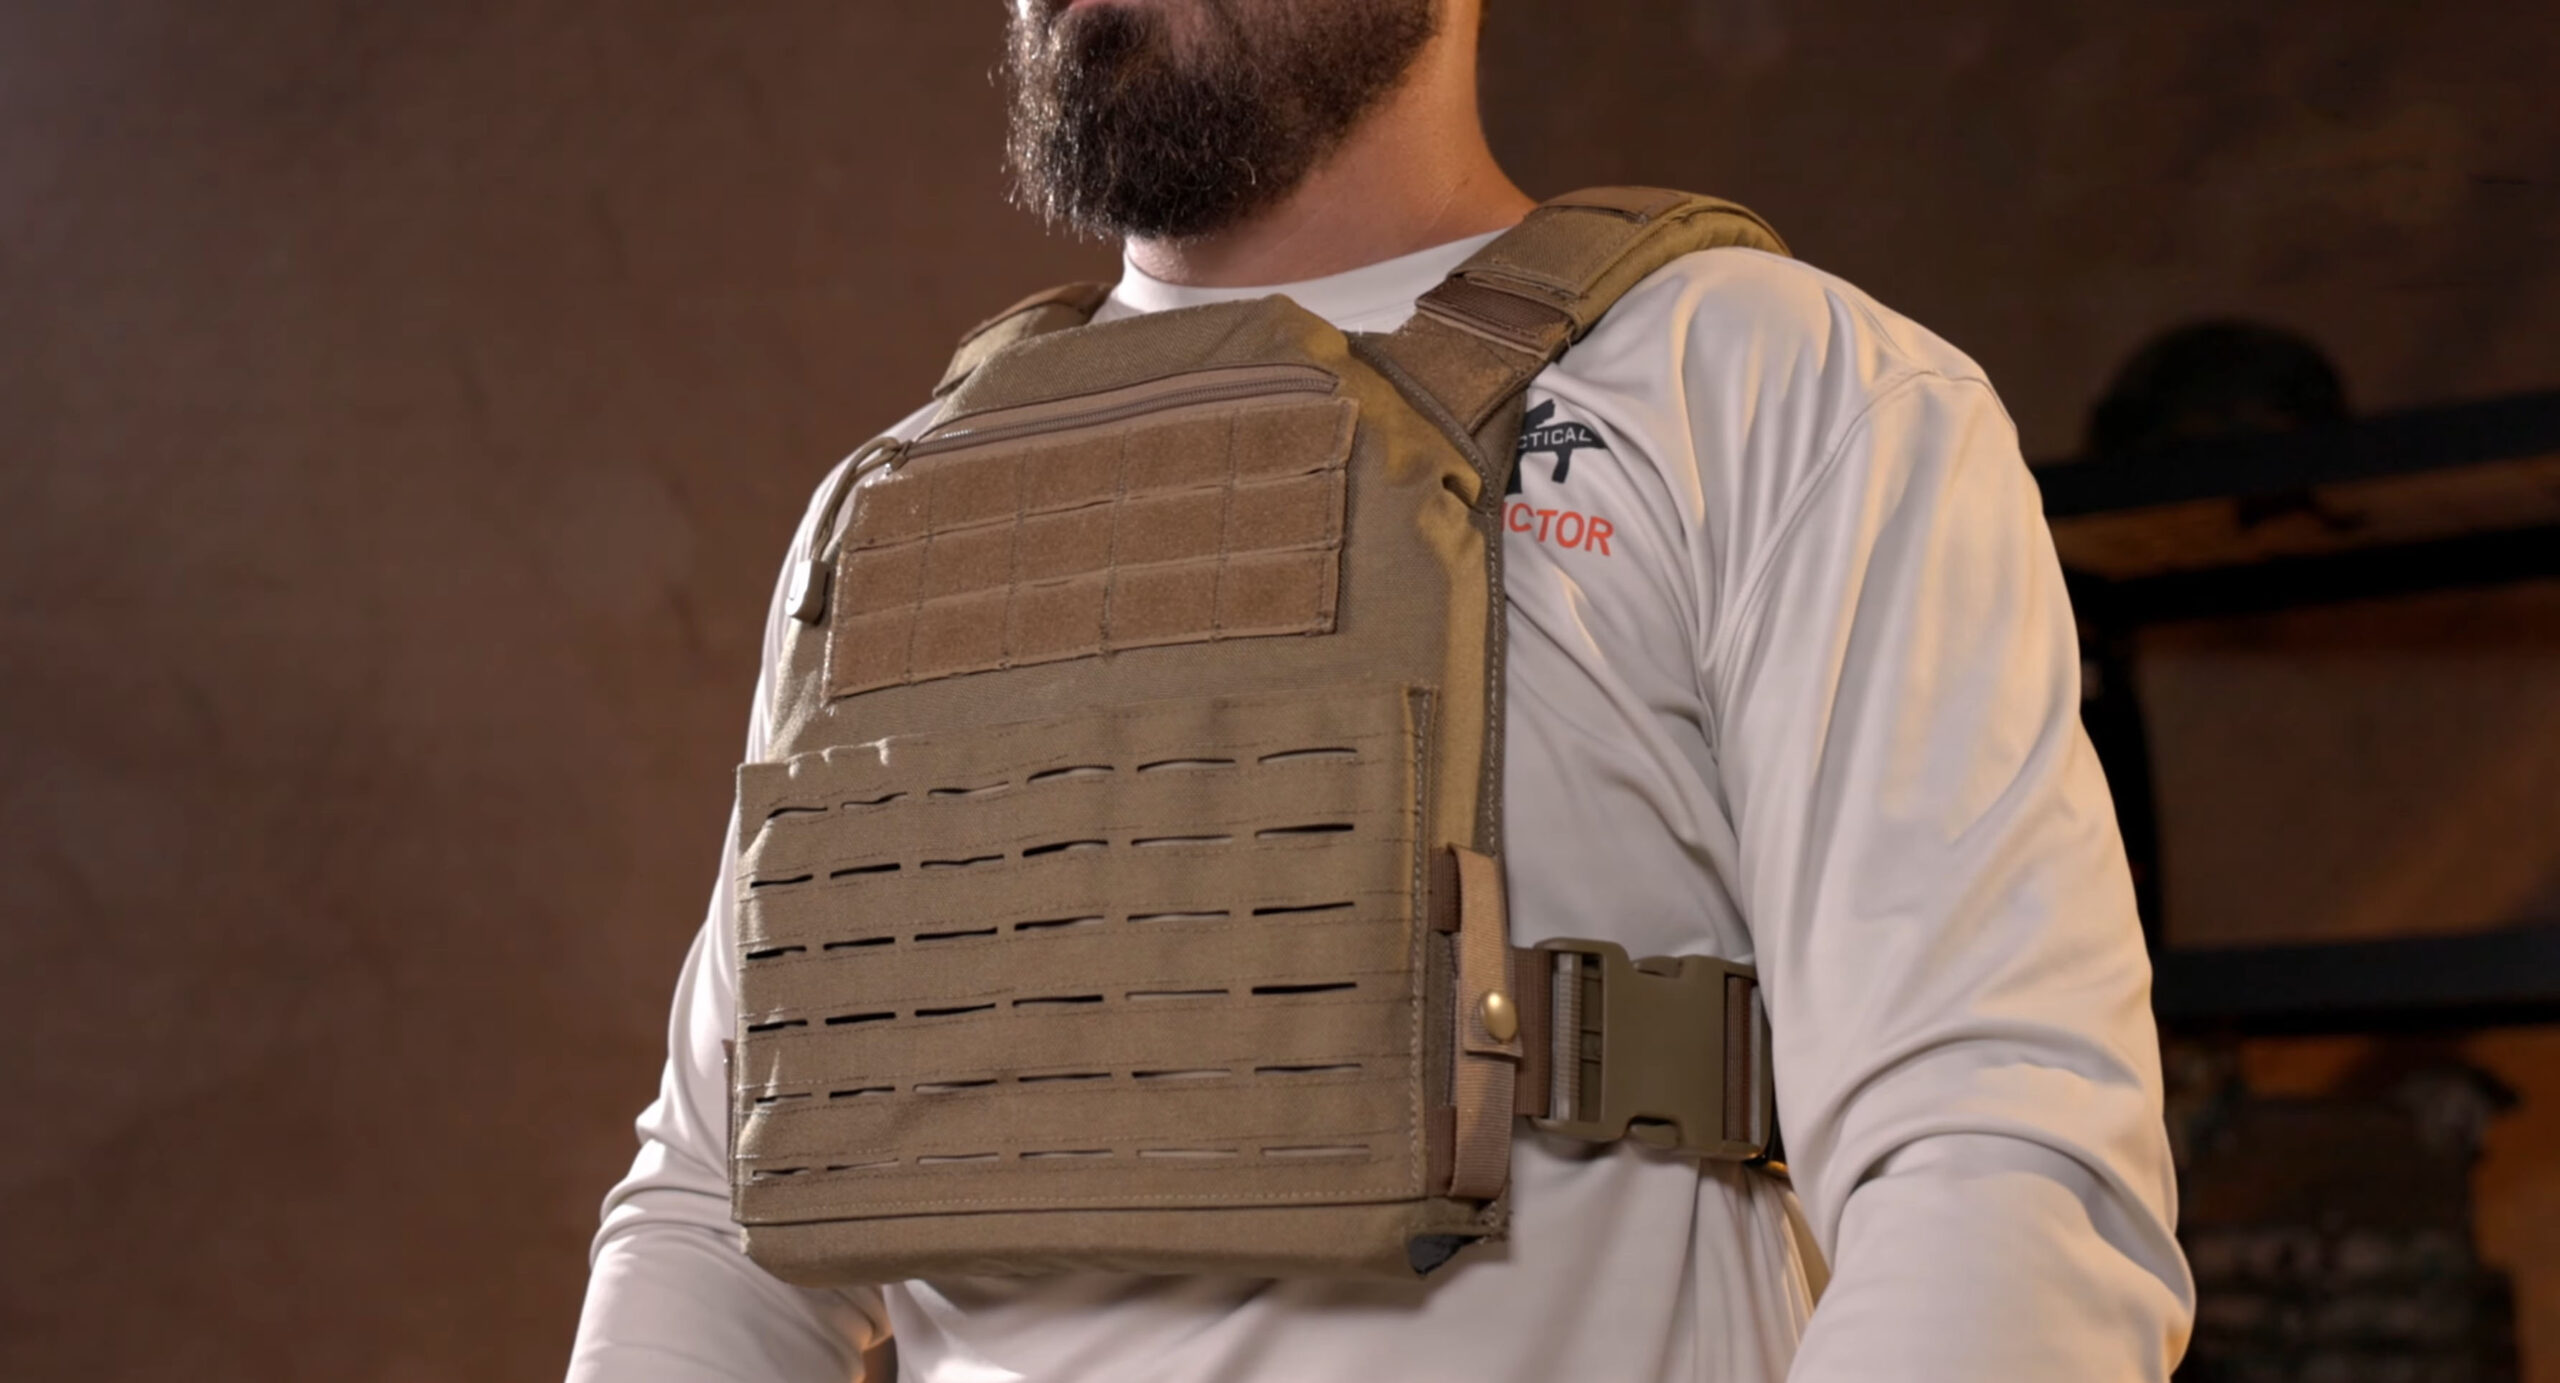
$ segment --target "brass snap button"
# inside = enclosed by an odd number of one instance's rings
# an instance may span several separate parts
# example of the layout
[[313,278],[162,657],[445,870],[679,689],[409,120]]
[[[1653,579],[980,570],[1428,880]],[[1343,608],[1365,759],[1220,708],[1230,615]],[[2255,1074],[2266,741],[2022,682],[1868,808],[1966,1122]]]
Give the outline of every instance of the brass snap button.
[[1486,992],[1480,1001],[1479,1008],[1480,1021],[1488,1035],[1497,1042],[1509,1042],[1517,1036],[1519,1027],[1518,1013],[1512,1002],[1505,993],[1497,989]]

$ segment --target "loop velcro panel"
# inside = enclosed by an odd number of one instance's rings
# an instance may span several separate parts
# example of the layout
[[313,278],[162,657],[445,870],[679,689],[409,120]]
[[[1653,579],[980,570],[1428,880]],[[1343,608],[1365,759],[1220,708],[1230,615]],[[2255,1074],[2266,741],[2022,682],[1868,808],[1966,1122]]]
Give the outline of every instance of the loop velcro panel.
[[1335,618],[1355,404],[1346,399],[1304,395],[1305,376],[1283,375],[1261,382],[1277,394],[1211,406],[1178,406],[1111,428],[1078,424],[1079,413],[1110,415],[1110,400],[1078,401],[1010,436],[932,456],[923,442],[912,460],[866,487],[839,559],[835,586],[845,602],[828,635],[828,695],[837,697],[962,674],[1084,658],[1118,650],[1330,630]]
[[739,1090],[737,1217],[748,1226],[974,1211],[1369,1203],[1424,1194],[1422,997],[1417,991],[1427,697],[1394,687],[1183,699],[1037,723],[836,747],[742,770]]

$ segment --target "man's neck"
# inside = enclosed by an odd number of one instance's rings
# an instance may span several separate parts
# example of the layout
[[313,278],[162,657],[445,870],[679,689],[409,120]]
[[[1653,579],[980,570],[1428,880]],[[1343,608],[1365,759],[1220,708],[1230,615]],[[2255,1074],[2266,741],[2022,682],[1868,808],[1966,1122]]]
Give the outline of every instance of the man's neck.
[[1489,151],[1476,113],[1472,35],[1445,34],[1425,55],[1407,81],[1289,195],[1256,216],[1228,230],[1185,240],[1130,239],[1126,248],[1135,267],[1164,282],[1198,286],[1253,286],[1298,282],[1336,274],[1466,237],[1511,227],[1535,205],[1502,171]]

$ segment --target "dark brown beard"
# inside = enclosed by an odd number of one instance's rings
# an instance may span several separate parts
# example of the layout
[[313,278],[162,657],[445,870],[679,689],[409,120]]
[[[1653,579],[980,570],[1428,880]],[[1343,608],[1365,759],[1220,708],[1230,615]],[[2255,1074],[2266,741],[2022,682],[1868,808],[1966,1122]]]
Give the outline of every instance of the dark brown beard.
[[1063,0],[1036,0],[1028,17],[1017,6],[1011,26],[1008,68],[1012,94],[1008,152],[1018,202],[1056,226],[1108,237],[1190,239],[1233,226],[1284,198],[1400,83],[1437,29],[1437,0],[1199,0],[1199,35],[1178,44],[1162,11],[1107,3],[1065,13]]

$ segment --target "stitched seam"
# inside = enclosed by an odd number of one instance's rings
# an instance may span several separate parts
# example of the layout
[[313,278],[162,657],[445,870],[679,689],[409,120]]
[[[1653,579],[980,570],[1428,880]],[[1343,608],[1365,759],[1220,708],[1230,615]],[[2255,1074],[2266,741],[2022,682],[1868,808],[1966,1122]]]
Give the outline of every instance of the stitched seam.
[[[750,1227],[767,1225],[786,1228],[806,1223],[814,1214],[836,1208],[843,1212],[833,1217],[858,1220],[884,1218],[946,1207],[993,1207],[1043,1210],[1062,1207],[1109,1209],[1124,1206],[1180,1205],[1211,1209],[1232,1205],[1284,1202],[1331,1202],[1347,1204],[1390,1204],[1415,1198],[1401,1183],[1383,1183],[1280,1193],[1204,1189],[1196,1192],[1118,1195],[1098,1192],[1079,1197],[1043,1195],[1032,1199],[1023,1195],[898,1201],[879,1204],[837,1202],[801,1210],[762,1212],[778,1218],[742,1221]],[[1234,1174],[1240,1170],[1271,1172],[1268,1164],[1231,1165],[1219,1162],[1190,1168],[1171,1162],[1150,1169]],[[747,1190],[750,1195],[771,1183],[756,1183]],[[1391,1166],[1382,1160],[1356,1165]]]
[[[1407,946],[1418,948],[1428,943],[1431,901],[1428,892],[1432,851],[1432,737],[1438,733],[1429,692],[1418,690],[1407,693],[1411,729],[1410,770],[1414,774],[1411,887]],[[1409,986],[1409,1048],[1414,1069],[1409,1080],[1407,1157],[1403,1169],[1404,1185],[1410,1195],[1428,1192],[1428,1125],[1424,1094],[1430,1056],[1428,1036],[1429,966],[1425,959],[1403,968],[1414,980]]]
[[1987,382],[1978,378],[1917,369],[1898,376],[1874,394],[1844,425],[1819,464],[1801,482],[1784,507],[1776,532],[1735,593],[1716,616],[1714,633],[1699,666],[1699,693],[1713,723],[1720,708],[1709,691],[1740,627],[1763,598],[1778,562],[1787,553],[1817,498],[1837,472],[1849,446],[1881,406],[1930,381],[1971,385],[1989,391]]

